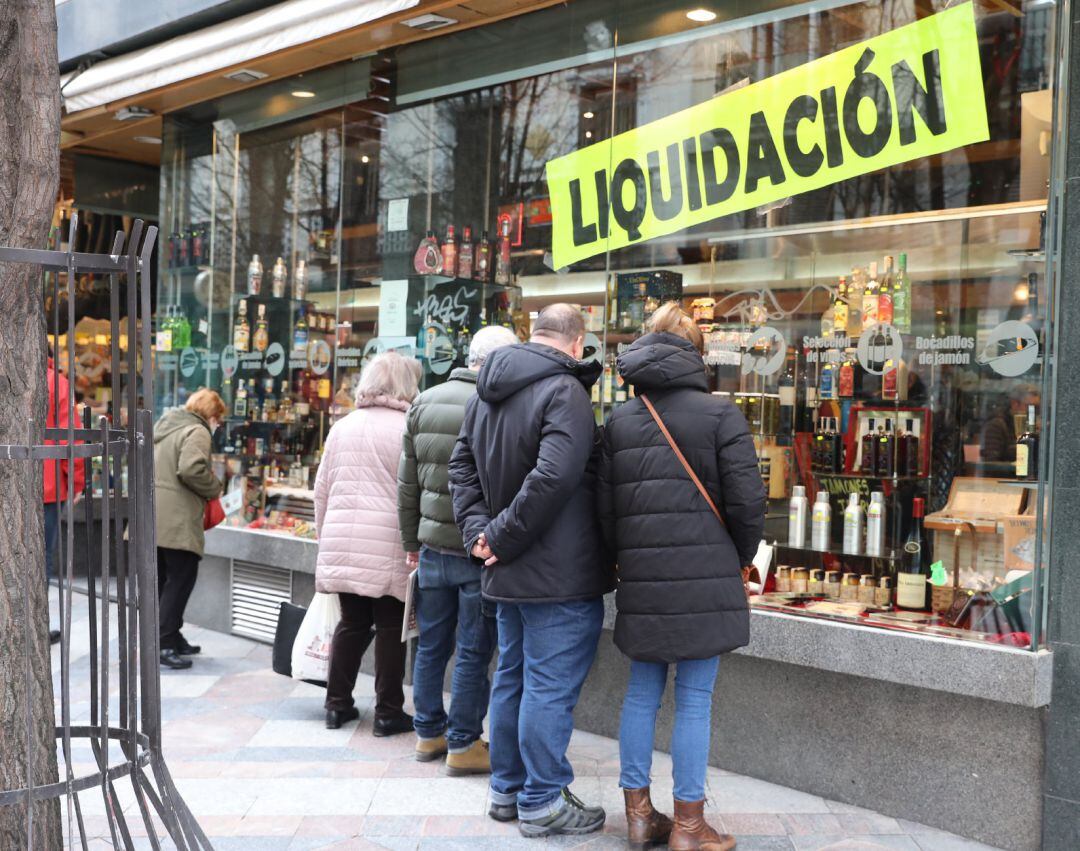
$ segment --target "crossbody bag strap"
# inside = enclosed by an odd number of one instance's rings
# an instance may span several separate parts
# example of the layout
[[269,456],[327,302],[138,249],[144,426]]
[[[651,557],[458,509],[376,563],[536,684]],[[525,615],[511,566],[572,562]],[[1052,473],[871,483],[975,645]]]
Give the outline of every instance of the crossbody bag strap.
[[662,419],[647,396],[641,395],[641,399],[684,469],[721,524],[726,528],[726,524],[714,501],[679,448]]

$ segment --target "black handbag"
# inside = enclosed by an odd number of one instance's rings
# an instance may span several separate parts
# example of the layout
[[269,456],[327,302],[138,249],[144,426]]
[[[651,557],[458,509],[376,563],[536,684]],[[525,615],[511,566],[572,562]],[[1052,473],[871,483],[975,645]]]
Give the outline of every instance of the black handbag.
[[[292,677],[291,657],[296,637],[307,611],[306,608],[282,601],[280,605],[272,651],[272,671],[287,677]],[[367,651],[375,636],[375,632],[373,628],[367,634],[361,656]],[[326,681],[302,680],[313,685],[326,687]]]

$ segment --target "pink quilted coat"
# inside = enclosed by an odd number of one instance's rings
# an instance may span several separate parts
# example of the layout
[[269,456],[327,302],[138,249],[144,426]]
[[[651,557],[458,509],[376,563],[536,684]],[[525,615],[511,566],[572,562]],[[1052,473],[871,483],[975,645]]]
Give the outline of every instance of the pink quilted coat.
[[319,547],[316,571],[316,590],[326,593],[346,592],[367,597],[392,596],[404,601],[407,578],[409,574],[399,532],[397,508],[397,474],[408,403],[378,396],[339,421],[330,429],[315,485],[315,511]]

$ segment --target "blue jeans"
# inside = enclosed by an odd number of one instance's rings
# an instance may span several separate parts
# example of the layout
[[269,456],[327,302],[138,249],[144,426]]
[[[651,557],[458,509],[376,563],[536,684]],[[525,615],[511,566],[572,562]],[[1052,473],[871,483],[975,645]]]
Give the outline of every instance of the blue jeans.
[[[467,558],[443,554],[425,547],[420,553],[419,590],[417,613],[420,632],[413,672],[413,688],[415,709],[414,728],[420,738],[437,738],[445,733],[450,752],[466,751],[482,734],[483,720],[487,713],[490,690],[488,670],[495,644],[495,618],[484,616],[480,585],[480,569]],[[455,649],[455,632],[457,653],[452,682],[450,713],[444,711],[443,686],[447,664]]]
[[[674,796],[678,801],[693,802],[704,800],[707,763],[710,740],[710,721],[712,696],[720,657],[700,660],[687,660],[676,663],[675,692],[675,716],[671,747],[673,763]],[[630,680],[622,709],[620,729],[621,788],[636,789],[649,786],[654,740],[656,716],[666,687],[668,664],[636,661],[631,662]]]
[[498,604],[499,663],[495,675],[490,712],[491,758],[491,802],[502,805],[517,803],[520,819],[536,819],[558,811],[564,806],[560,791],[572,783],[574,775],[566,754],[573,728],[573,712],[594,657],[603,623],[603,600],[599,599],[558,603]]
[[44,537],[45,553],[46,583],[56,578],[54,562],[55,550],[58,540],[59,524],[59,503],[43,503],[44,517]]

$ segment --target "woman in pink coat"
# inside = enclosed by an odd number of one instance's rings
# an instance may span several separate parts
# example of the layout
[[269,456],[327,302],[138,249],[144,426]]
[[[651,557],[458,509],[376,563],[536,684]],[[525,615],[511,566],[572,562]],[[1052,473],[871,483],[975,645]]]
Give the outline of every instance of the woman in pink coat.
[[331,643],[326,704],[326,728],[335,729],[359,716],[352,695],[369,631],[375,626],[376,702],[373,733],[378,737],[413,731],[412,718],[403,710],[406,645],[400,641],[408,569],[399,533],[397,509],[397,473],[407,409],[418,391],[419,363],[391,352],[377,356],[363,369],[356,396],[357,409],[333,426],[328,437],[315,485],[315,507],[319,549],[316,573],[316,590],[339,595],[343,615]]

